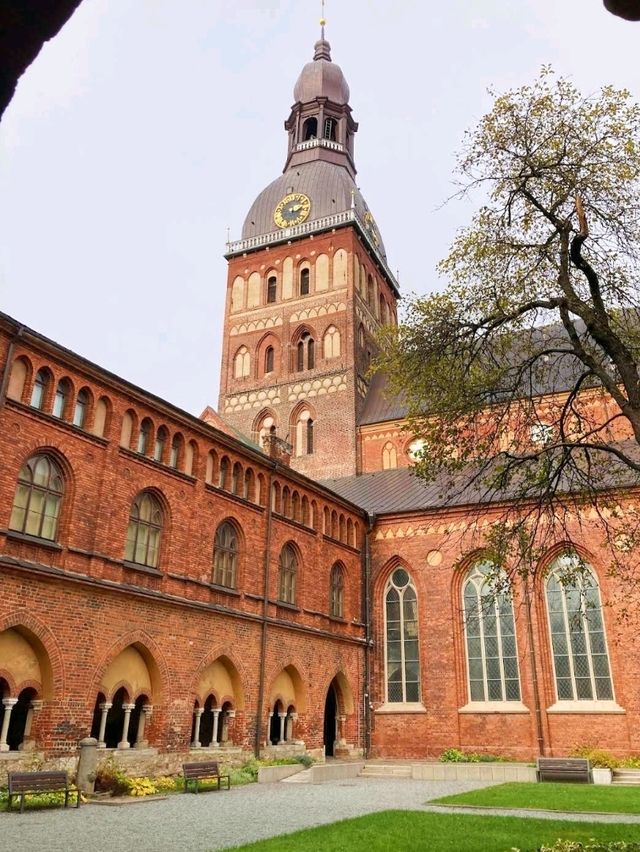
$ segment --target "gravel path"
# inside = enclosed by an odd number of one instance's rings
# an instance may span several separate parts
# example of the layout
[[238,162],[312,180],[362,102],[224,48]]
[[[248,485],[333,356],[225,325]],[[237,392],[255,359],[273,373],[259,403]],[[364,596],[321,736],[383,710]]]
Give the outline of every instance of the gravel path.
[[[84,805],[80,809],[37,811],[24,814],[0,814],[0,835],[2,848],[20,852],[42,848],[48,852],[123,852],[134,849],[138,852],[205,852],[381,810],[396,809],[452,811],[460,814],[462,809],[434,808],[423,804],[429,799],[487,786],[485,782],[423,781],[404,779],[355,778],[316,785],[296,784],[251,785],[219,792],[171,796],[164,800],[113,807]],[[528,812],[528,816],[561,817],[547,813]],[[611,819],[615,822],[634,821],[621,815]],[[596,815],[577,819],[604,820]],[[507,814],[522,815],[522,812],[503,811]]]

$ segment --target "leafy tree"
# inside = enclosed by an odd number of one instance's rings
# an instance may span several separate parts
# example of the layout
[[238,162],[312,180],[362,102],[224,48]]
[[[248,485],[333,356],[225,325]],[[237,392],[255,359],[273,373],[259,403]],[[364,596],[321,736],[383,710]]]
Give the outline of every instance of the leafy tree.
[[[391,389],[405,397],[410,431],[425,440],[415,469],[419,476],[470,492],[486,501],[508,500],[509,512],[535,528],[543,516],[549,535],[569,535],[566,515],[588,501],[602,510],[602,494],[640,481],[640,110],[627,91],[605,86],[598,94],[584,96],[568,81],[543,68],[536,82],[494,97],[493,108],[466,137],[457,165],[459,198],[480,194],[480,204],[468,225],[460,230],[439,269],[447,283],[435,294],[411,299],[400,327],[386,330],[377,364],[387,373]],[[512,538],[519,553],[523,548],[521,527]],[[514,530],[514,522],[504,522],[503,530]],[[614,532],[620,542],[620,524]]]

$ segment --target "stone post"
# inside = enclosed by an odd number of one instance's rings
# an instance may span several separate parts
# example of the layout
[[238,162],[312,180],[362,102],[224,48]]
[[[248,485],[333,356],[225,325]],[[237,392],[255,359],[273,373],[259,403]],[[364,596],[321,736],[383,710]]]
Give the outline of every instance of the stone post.
[[287,716],[286,712],[279,712],[278,714],[280,721],[280,733],[279,740],[278,744],[283,744],[286,740],[286,734],[285,725]]
[[144,738],[146,722],[152,716],[152,705],[143,705],[139,717],[136,737],[135,748],[140,749],[146,748],[148,745],[148,741]]
[[108,712],[112,706],[112,702],[104,702],[99,705],[101,711],[101,715],[98,739],[98,748],[106,748],[105,737],[106,725]]
[[122,705],[124,712],[124,716],[122,736],[121,740],[118,744],[118,749],[126,749],[130,748],[130,744],[128,741],[128,733],[129,729],[131,712],[135,708],[135,704],[131,703]]
[[194,738],[191,744],[191,748],[198,749],[196,748],[201,748],[201,743],[199,739],[200,731],[201,718],[204,712],[204,708],[195,708],[194,711],[195,720],[194,733]]
[[5,709],[2,725],[2,728],[0,732],[0,752],[9,752],[9,747],[7,741],[10,719],[13,708],[19,699],[15,698],[4,698],[2,702]]
[[344,731],[346,719],[346,715],[339,715],[337,718],[337,737],[339,745],[345,745],[345,736]]
[[217,708],[212,709],[213,719],[213,727],[212,738],[211,742],[210,747],[216,748],[220,746],[217,740],[218,734],[218,730],[219,718],[220,710]]
[[79,743],[79,758],[76,776],[76,786],[84,793],[93,793],[95,781],[98,755],[98,741],[92,737],[83,738]]

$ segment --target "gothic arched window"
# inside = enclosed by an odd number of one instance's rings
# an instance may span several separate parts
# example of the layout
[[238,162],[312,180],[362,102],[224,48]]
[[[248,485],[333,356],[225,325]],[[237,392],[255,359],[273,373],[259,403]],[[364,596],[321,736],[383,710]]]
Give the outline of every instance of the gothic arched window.
[[324,344],[324,349],[323,354],[325,359],[335,358],[340,356],[341,352],[341,339],[339,330],[334,326],[330,326],[325,333],[323,344]]
[[275,303],[277,298],[277,278],[274,276],[269,276],[267,283],[267,296],[266,301],[268,304]]
[[296,456],[311,455],[314,451],[314,422],[310,411],[305,408],[299,412],[296,418],[294,428],[294,442],[295,446],[294,450]]
[[214,563],[213,584],[235,589],[236,585],[237,556],[239,547],[237,531],[232,523],[225,521],[217,527],[214,546]]
[[278,600],[285,603],[291,604],[295,604],[297,570],[298,566],[296,554],[294,549],[290,544],[286,544],[282,549],[279,562],[279,571]]
[[489,581],[493,565],[488,562],[478,562],[471,568],[464,582],[462,591],[467,658],[467,665],[470,701],[520,701],[520,692],[517,651],[512,600],[508,592],[494,592]]
[[344,585],[343,568],[338,562],[332,567],[331,576],[330,616],[337,618],[342,618],[344,607]]
[[48,387],[50,375],[46,369],[40,369],[37,373],[35,378],[31,396],[30,405],[35,408],[40,410],[44,407],[45,398]]
[[553,660],[557,697],[557,701],[592,701],[613,700],[613,692],[600,595],[597,581],[591,569],[582,563],[575,554],[566,554],[558,559],[553,565],[546,582],[546,597],[553,656]]
[[388,442],[383,446],[382,457],[382,466],[384,470],[397,468],[397,450],[395,446],[392,442]]
[[57,463],[47,455],[38,454],[31,457],[23,465],[19,473],[9,526],[11,530],[49,540],[55,540],[64,484],[62,473]]
[[301,296],[305,295],[309,295],[310,291],[310,269],[307,267],[305,267],[300,270],[300,280],[299,293]]
[[54,398],[53,410],[52,412],[55,417],[62,419],[65,413],[70,392],[70,386],[68,380],[63,379],[58,382]]
[[159,501],[150,492],[143,492],[136,497],[131,507],[125,549],[125,560],[150,567],[158,567],[160,543],[163,524],[163,514]]
[[402,568],[397,568],[390,577],[385,592],[385,645],[386,687],[387,703],[418,702],[420,698],[420,676],[418,634],[418,617],[416,592],[408,572]]
[[243,378],[250,375],[250,355],[248,349],[244,346],[242,346],[235,355],[234,362],[234,374],[235,378]]
[[273,372],[274,368],[275,353],[273,346],[268,346],[265,351],[265,359],[264,372],[269,373]]
[[73,420],[73,425],[82,428],[84,427],[90,402],[90,398],[89,391],[85,388],[80,390],[77,396],[74,409]]

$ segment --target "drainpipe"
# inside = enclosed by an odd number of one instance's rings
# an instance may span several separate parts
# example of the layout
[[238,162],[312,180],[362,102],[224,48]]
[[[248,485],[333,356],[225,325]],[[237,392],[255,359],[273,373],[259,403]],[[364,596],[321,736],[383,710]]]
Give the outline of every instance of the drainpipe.
[[267,488],[267,507],[264,561],[263,596],[263,614],[261,630],[261,641],[259,675],[259,684],[255,730],[254,753],[256,758],[259,758],[262,733],[262,722],[264,706],[265,673],[267,642],[267,626],[270,557],[271,553],[272,521],[272,494],[274,466],[270,469]]
[[530,662],[535,713],[537,741],[538,743],[538,754],[544,757],[545,751],[544,734],[542,720],[542,713],[540,700],[534,643],[534,634],[532,622],[532,604],[529,586],[529,577],[527,576],[524,583],[524,592]]
[[17,340],[21,337],[26,326],[20,325],[17,331],[12,338],[8,347],[5,366],[3,371],[2,380],[0,386],[0,407],[3,407],[5,403],[11,368]]
[[363,560],[363,599],[365,632],[363,700],[363,720],[364,724],[363,739],[363,750],[365,759],[369,757],[371,734],[371,715],[370,711],[371,699],[370,691],[371,667],[371,650],[373,643],[371,627],[371,607],[370,584],[371,562],[370,538],[376,519],[376,515],[367,513],[368,526],[364,537]]

